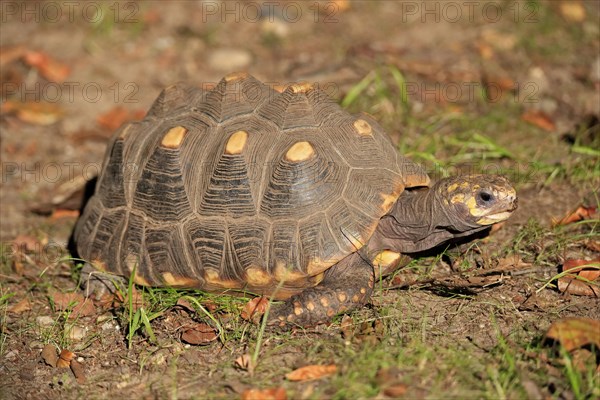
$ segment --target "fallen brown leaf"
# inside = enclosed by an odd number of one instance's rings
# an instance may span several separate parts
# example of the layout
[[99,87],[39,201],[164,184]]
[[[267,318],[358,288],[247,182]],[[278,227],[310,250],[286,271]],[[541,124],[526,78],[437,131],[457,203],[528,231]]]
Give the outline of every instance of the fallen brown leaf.
[[550,116],[545,113],[541,111],[531,110],[524,113],[521,117],[522,120],[538,127],[544,130],[551,132],[555,131],[556,127],[553,121]]
[[383,392],[386,396],[394,398],[398,398],[401,397],[407,393],[408,387],[406,384],[401,383],[397,383],[389,386],[384,389]]
[[53,103],[28,101],[30,102],[21,102],[10,100],[6,100],[0,107],[0,113],[14,114],[21,121],[37,125],[41,125],[44,126],[53,124],[60,120],[64,115],[64,111],[61,107]]
[[294,381],[306,381],[318,379],[334,374],[337,370],[337,367],[334,363],[330,365],[310,365],[299,368],[285,375],[287,380]]
[[278,388],[258,389],[254,388],[245,390],[241,395],[241,400],[287,400],[287,395],[285,389],[281,387],[276,387]]
[[179,298],[176,303],[177,306],[181,307],[187,311],[193,313],[195,313],[195,310],[189,301],[189,300],[186,299],[182,297],[183,298]]
[[56,221],[60,219],[67,218],[72,218],[74,219],[79,217],[79,210],[59,209],[54,209],[51,214],[50,218],[52,221]]
[[58,359],[58,355],[57,354],[56,349],[53,345],[49,344],[46,344],[42,350],[41,356],[45,363],[50,366],[54,368],[57,366]]
[[244,307],[241,313],[242,319],[248,321],[256,318],[262,316],[265,312],[269,302],[266,297],[257,297],[250,300]]
[[98,116],[97,119],[97,123],[101,126],[111,131],[113,131],[120,127],[124,123],[133,120],[139,120],[143,118],[145,114],[145,111],[139,110],[130,110],[122,106],[116,106],[105,113]]
[[54,59],[45,53],[33,51],[30,51],[25,54],[24,59],[25,63],[39,71],[42,76],[48,80],[59,83],[63,83],[70,74],[72,69],[67,65]]
[[199,323],[184,331],[182,335],[182,340],[187,343],[195,345],[206,345],[211,343],[217,339],[218,335],[214,328],[204,323]]
[[51,296],[55,305],[58,310],[63,311],[71,309],[72,310],[68,317],[71,319],[92,315],[96,313],[95,307],[92,300],[89,298],[85,298],[81,293],[75,292],[69,293],[53,292]]
[[21,251],[32,252],[37,250],[38,251],[42,250],[42,245],[40,241],[35,237],[30,235],[22,234],[18,234],[13,241],[13,245],[17,247]]
[[558,278],[558,287],[560,292],[578,295],[596,297],[600,297],[600,268],[585,268],[594,264],[600,267],[600,258],[592,260],[570,259],[564,262],[562,268],[562,272],[569,272],[569,274]]
[[31,304],[28,298],[23,298],[23,299],[18,302],[18,303],[14,304],[7,309],[8,312],[17,314],[21,313],[25,311],[31,310]]
[[76,360],[72,359],[70,362],[70,367],[76,379],[79,384],[84,384],[86,381],[84,366]]
[[594,217],[597,212],[597,207],[588,207],[581,205],[576,208],[575,210],[570,212],[561,219],[557,221],[555,219],[553,222],[553,226],[559,226],[566,225],[580,221],[594,218]]
[[[577,277],[571,276],[567,276],[559,278],[558,283],[558,288],[561,293],[566,293],[574,295],[582,296],[595,297],[600,297],[600,288],[594,285],[578,279]],[[600,274],[596,274],[596,281]],[[581,272],[578,276],[582,276]]]
[[63,349],[60,354],[57,362],[56,365],[57,368],[69,368],[71,363],[71,362],[75,356],[75,354],[67,349]]
[[546,333],[546,337],[557,341],[561,343],[565,350],[570,351],[584,346],[588,344],[593,344],[600,349],[600,321],[594,319],[581,317],[573,317],[567,318],[554,322]]

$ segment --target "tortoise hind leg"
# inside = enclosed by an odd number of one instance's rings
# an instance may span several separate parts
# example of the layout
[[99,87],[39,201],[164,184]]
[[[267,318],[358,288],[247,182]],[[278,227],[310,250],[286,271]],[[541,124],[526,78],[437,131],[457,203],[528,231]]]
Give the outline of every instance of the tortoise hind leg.
[[99,300],[104,294],[114,294],[118,292],[125,293],[129,282],[124,278],[116,275],[100,271],[92,266],[92,265],[86,262],[83,268],[82,267],[79,285],[84,289],[84,295]]
[[269,325],[278,325],[283,326],[290,324],[304,326],[312,326],[322,323],[330,322],[335,315],[355,309],[365,304],[369,299],[372,293],[374,284],[374,268],[358,254],[354,253],[341,261],[326,271],[324,279],[319,285],[305,290],[287,300],[282,304],[274,306],[269,313]]

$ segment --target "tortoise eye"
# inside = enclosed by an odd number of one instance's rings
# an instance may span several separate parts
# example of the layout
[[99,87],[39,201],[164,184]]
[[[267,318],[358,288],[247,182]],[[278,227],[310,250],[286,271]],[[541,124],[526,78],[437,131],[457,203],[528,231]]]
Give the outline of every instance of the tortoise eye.
[[486,191],[481,191],[477,193],[477,202],[480,204],[487,204],[493,201],[494,199],[494,195]]

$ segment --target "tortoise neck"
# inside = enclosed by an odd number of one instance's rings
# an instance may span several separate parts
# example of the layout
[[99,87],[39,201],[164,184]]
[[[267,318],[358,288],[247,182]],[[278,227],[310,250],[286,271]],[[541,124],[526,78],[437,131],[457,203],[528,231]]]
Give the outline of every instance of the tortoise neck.
[[376,230],[369,243],[369,249],[374,251],[387,249],[402,253],[414,253],[424,251],[434,247],[454,236],[446,227],[451,226],[450,217],[445,213],[445,208],[438,204],[440,200],[435,185],[431,188],[412,191],[405,191],[398,199],[390,211],[380,221]]

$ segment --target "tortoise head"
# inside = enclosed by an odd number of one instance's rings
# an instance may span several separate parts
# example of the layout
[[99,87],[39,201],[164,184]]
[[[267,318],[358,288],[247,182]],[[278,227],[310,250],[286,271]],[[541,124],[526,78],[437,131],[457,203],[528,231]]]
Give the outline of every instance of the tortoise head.
[[488,226],[506,220],[517,207],[517,198],[515,190],[506,178],[496,175],[464,175],[445,179],[440,181],[432,188],[436,199],[434,207],[440,207],[445,215],[450,228],[460,231],[464,231],[475,228]]

